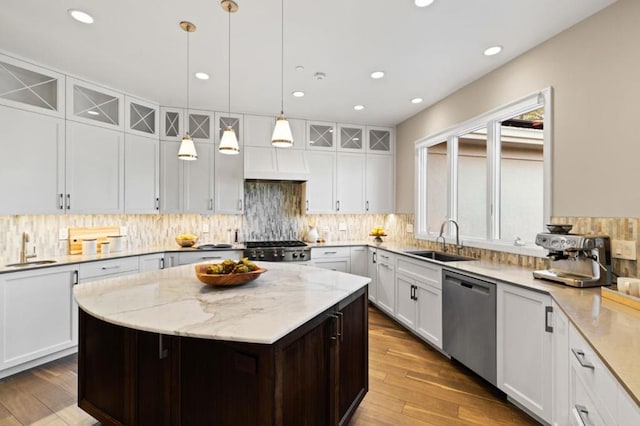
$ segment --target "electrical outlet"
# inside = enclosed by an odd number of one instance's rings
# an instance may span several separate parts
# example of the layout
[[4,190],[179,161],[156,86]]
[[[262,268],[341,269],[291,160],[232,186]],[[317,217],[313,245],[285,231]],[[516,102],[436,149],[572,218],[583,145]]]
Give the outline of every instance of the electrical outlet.
[[128,235],[128,230],[126,226],[120,226],[120,234],[121,236],[125,236]]
[[340,222],[339,225],[339,231],[347,231],[347,224],[344,222]]
[[59,232],[59,236],[58,239],[61,240],[68,240],[68,228],[60,228]]
[[407,223],[406,226],[406,232],[409,233],[413,233],[414,229],[413,224],[409,223]]
[[209,224],[203,224],[202,228],[202,232],[205,233],[209,233]]
[[612,256],[613,258],[629,260],[637,260],[636,245],[636,241],[612,240],[611,244]]

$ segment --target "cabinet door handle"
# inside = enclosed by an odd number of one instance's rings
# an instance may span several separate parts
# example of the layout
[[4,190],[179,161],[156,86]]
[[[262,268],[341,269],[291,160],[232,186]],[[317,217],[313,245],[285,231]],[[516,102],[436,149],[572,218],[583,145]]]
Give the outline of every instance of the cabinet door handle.
[[165,262],[164,258],[161,258],[160,261],[160,269],[165,269]]
[[338,336],[340,339],[340,341],[343,341],[344,335],[344,316],[342,312],[335,312],[338,317],[338,326],[339,324],[338,332]]
[[369,211],[369,202],[367,199],[366,204],[366,211]]
[[585,355],[583,351],[581,350],[572,348],[571,350],[578,361],[582,367],[590,369],[595,370],[595,365],[585,360]]
[[551,324],[550,317],[553,312],[553,307],[551,306],[546,306],[545,309],[545,331],[551,333],[553,333],[553,327]]
[[209,202],[208,210],[213,210],[213,199],[211,198],[210,197]]
[[414,287],[415,286],[411,285],[410,294],[410,299],[413,300],[414,300]]
[[340,200],[336,201],[336,211],[340,211],[340,201],[338,201]]
[[58,208],[61,210],[65,209],[64,208],[64,194],[60,193],[59,196],[59,201]]
[[581,421],[584,426],[594,426],[594,424],[589,417],[589,412],[586,407],[578,404],[575,404],[575,409]]
[[376,252],[372,252],[372,263],[377,263],[377,254]]
[[380,263],[379,265],[385,268],[390,269],[392,268],[387,264],[383,263]]
[[238,201],[238,210],[241,211],[243,210],[243,201],[244,200],[240,199]]
[[158,349],[158,353],[159,359],[164,359],[168,357],[169,351],[167,348],[164,348],[163,341],[163,335],[159,333]]
[[66,197],[67,201],[66,206],[67,211],[68,209],[69,211],[71,207],[70,202],[70,194],[67,194]]
[[155,202],[155,209],[158,210],[159,210],[159,197],[156,197]]
[[309,211],[309,201],[307,198],[306,203],[306,211]]
[[78,270],[74,270],[73,273],[73,278],[72,283],[73,285],[77,285],[79,282],[79,272]]
[[109,267],[105,266],[101,267],[102,270],[108,270],[119,269],[120,267],[119,265],[116,265],[112,266],[107,266]]
[[330,340],[335,341],[339,340],[338,339],[339,331],[339,326],[338,324],[339,318],[337,315],[333,314],[329,316],[332,318],[333,326],[332,335],[330,336]]

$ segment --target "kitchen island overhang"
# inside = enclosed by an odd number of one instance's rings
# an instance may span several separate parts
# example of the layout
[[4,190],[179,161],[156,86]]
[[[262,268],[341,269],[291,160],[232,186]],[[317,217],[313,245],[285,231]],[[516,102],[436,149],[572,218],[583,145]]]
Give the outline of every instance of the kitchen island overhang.
[[206,287],[195,278],[193,266],[189,266],[84,284],[73,289],[80,311],[78,372],[79,380],[78,405],[105,424],[287,424],[304,422],[314,424],[342,424],[348,421],[368,390],[367,278],[318,268],[285,264],[261,263],[269,271],[253,282],[240,287],[219,289]]

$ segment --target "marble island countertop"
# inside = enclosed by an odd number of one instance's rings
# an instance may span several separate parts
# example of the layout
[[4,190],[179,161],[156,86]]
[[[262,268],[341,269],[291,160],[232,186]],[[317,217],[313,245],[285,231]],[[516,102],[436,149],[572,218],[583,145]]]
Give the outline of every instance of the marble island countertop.
[[197,279],[192,265],[87,283],[74,288],[74,295],[80,307],[86,312],[99,319],[125,327],[164,334],[253,343],[271,344],[366,285],[370,282],[369,278],[312,267],[305,267],[284,263],[258,262],[260,266],[268,270],[256,280],[241,286],[224,288],[206,286]]

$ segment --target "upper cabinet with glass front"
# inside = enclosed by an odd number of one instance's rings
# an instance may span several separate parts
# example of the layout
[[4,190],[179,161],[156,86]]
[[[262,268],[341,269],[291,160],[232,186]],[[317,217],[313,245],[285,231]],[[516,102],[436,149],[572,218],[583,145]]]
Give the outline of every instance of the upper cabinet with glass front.
[[63,118],[65,113],[64,103],[65,97],[65,80],[64,75],[0,54],[0,104]]
[[181,141],[184,134],[184,108],[160,107],[160,139],[167,141]]
[[209,111],[199,110],[193,110],[191,108],[186,116],[187,121],[186,128],[192,139],[202,142],[209,142],[213,143],[215,138],[214,113]]
[[307,149],[336,151],[336,124],[334,123],[313,121],[307,121],[307,143],[306,145]]
[[365,127],[356,125],[344,124],[338,124],[338,143],[337,148],[339,151],[354,152],[358,152],[365,153]]
[[125,131],[128,133],[155,138],[159,138],[158,123],[158,105],[149,102],[126,96],[125,101]]
[[367,136],[366,145],[366,152],[372,154],[393,154],[395,150],[395,136],[393,128],[367,126],[366,131]]
[[106,88],[73,78],[67,76],[67,110],[66,119],[76,121],[112,129],[124,130],[124,95]]

